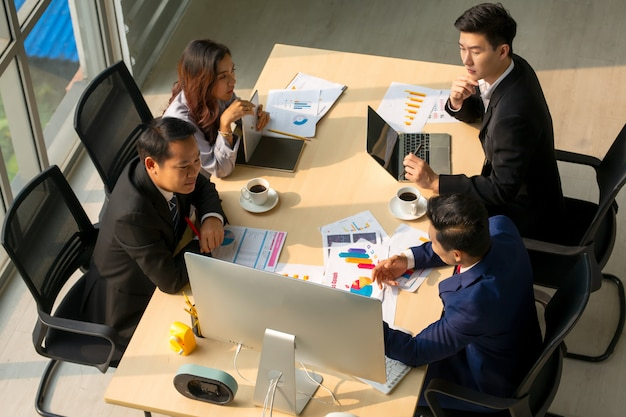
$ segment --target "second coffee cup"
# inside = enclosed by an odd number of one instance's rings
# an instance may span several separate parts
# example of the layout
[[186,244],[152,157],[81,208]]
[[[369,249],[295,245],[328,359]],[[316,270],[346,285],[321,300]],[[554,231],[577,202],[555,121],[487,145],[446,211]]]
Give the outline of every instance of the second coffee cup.
[[405,214],[412,215],[416,215],[418,210],[418,204],[421,194],[416,188],[412,187],[401,187],[397,192],[396,197],[399,203],[399,206]]
[[266,203],[268,196],[270,186],[268,181],[262,178],[253,178],[247,182],[246,186],[241,189],[241,193],[244,198],[249,201],[256,205],[262,205]]

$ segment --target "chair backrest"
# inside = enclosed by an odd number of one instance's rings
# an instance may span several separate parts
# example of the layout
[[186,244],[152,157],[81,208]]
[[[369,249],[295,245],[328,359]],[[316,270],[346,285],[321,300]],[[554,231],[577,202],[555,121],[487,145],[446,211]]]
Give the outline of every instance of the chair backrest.
[[626,124],[622,129],[605,155],[596,171],[596,175],[599,193],[598,209],[587,231],[581,240],[580,244],[587,245],[594,241],[599,229],[605,221],[608,212],[612,209],[616,209],[615,200],[619,192],[626,182]]
[[74,127],[104,183],[106,195],[110,194],[121,172],[127,163],[136,156],[135,144],[146,123],[152,120],[153,116],[140,90],[123,61],[119,61],[96,76],[85,89],[78,102],[75,114]]
[[533,415],[543,415],[538,410],[547,411],[557,391],[561,373],[562,360],[564,353],[563,340],[579,319],[587,304],[591,290],[592,267],[588,254],[581,254],[566,275],[545,308],[545,331],[543,349],[540,356],[518,389],[514,397],[519,398],[527,396]]
[[89,263],[97,235],[97,231],[94,227],[64,176],[57,166],[53,165],[32,179],[16,196],[5,217],[1,238],[2,244],[36,301],[39,309],[49,314],[60,290],[66,282],[78,268]]

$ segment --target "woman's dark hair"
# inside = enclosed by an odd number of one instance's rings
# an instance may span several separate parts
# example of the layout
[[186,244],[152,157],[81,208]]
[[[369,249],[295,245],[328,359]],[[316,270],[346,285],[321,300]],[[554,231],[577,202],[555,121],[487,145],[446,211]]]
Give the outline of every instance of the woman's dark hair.
[[231,54],[229,49],[224,45],[208,39],[192,40],[184,50],[178,64],[178,79],[172,87],[172,95],[169,100],[170,104],[178,94],[183,91],[190,110],[190,115],[209,142],[213,145],[216,139],[218,129],[214,124],[219,114],[219,103],[211,94],[217,77],[218,63],[226,56]]

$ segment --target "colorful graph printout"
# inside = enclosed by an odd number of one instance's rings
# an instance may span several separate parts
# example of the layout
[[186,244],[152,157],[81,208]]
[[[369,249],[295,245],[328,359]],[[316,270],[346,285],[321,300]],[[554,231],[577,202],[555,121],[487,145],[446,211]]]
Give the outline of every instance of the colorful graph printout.
[[267,103],[266,110],[271,113],[271,118],[264,130],[264,135],[271,136],[281,136],[275,131],[284,132],[303,137],[314,137],[318,115],[320,90],[270,90],[267,99]]
[[348,291],[363,296],[376,298],[382,301],[382,307],[383,319],[389,323],[393,323],[395,319],[398,289],[390,286],[384,286],[382,290],[371,280],[371,271],[381,258],[381,255],[386,255],[387,249],[380,245],[371,243],[365,240],[343,246],[335,246],[331,248],[322,284],[344,291]]
[[381,102],[380,106],[377,110],[378,114],[398,132],[411,133],[418,133],[423,131],[424,127],[430,116],[434,106],[439,96],[440,90],[434,90],[429,88],[407,84],[392,82]]
[[316,77],[303,73],[298,72],[286,88],[292,90],[319,90],[320,92],[318,111],[318,120],[324,116],[343,92],[346,88],[346,86],[317,77]]
[[382,227],[369,210],[366,210],[355,215],[345,218],[333,223],[321,227],[320,231],[322,235],[325,254],[328,255],[329,248],[335,245],[340,245],[358,242],[359,240],[363,239],[375,244],[382,245],[387,244],[388,236]]
[[450,95],[450,89],[446,90],[441,90],[435,102],[435,104],[428,119],[427,123],[461,123],[460,121],[446,112],[445,107],[447,101]]
[[215,258],[259,269],[270,271],[275,271],[278,261],[287,233],[284,232],[228,225],[224,228],[229,231],[229,239],[233,239],[231,243],[213,250],[212,254]]
[[324,277],[323,284],[336,288],[347,291],[381,299],[382,301],[382,292],[377,285],[372,285],[371,272],[375,265],[382,259],[380,255],[384,255],[382,246],[363,240],[359,241],[348,245],[331,247],[327,266]]

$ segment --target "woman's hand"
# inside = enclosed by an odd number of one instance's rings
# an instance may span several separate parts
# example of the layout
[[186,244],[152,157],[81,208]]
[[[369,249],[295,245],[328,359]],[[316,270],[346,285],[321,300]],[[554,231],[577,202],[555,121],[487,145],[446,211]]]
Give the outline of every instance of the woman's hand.
[[257,116],[258,116],[256,129],[261,132],[270,120],[270,114],[267,112],[263,111],[263,105],[259,105],[258,108],[257,112]]
[[231,124],[241,119],[245,115],[255,115],[255,106],[250,102],[246,100],[238,100],[240,99],[234,101],[225,109],[220,118],[220,132],[231,132]]

